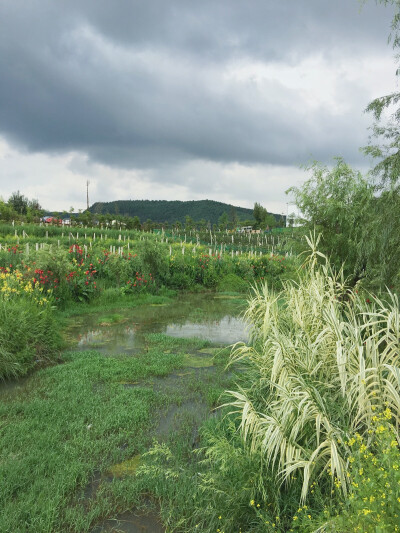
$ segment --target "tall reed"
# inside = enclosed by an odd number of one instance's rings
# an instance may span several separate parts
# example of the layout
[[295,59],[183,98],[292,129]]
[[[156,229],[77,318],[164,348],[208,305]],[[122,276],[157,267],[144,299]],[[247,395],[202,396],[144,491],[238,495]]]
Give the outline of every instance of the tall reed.
[[251,343],[236,345],[230,362],[247,361],[250,379],[238,391],[228,391],[231,399],[228,404],[240,418],[240,430],[244,441],[250,452],[261,457],[266,468],[274,473],[282,483],[291,484],[295,477],[302,476],[302,501],[306,499],[312,481],[329,474],[346,496],[349,488],[348,463],[351,452],[351,439],[358,434],[368,441],[371,424],[378,413],[389,409],[399,442],[400,404],[400,317],[397,297],[389,292],[385,302],[372,295],[360,295],[356,289],[347,287],[342,272],[335,273],[326,257],[317,250],[319,239],[309,237],[310,253],[299,274],[299,282],[285,281],[283,290],[277,294],[270,291],[267,285],[255,290],[246,314],[251,333]]

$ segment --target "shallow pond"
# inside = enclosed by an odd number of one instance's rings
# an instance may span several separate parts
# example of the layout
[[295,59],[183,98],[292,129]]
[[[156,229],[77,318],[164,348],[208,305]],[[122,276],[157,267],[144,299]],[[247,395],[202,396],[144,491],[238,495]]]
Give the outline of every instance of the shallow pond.
[[[159,333],[171,336],[188,338],[193,337],[201,338],[216,344],[224,345],[249,340],[244,322],[239,315],[244,307],[244,301],[234,297],[211,294],[185,294],[170,303],[163,305],[147,305],[135,308],[113,310],[108,313],[101,313],[74,317],[67,331],[67,338],[72,345],[81,350],[95,349],[103,353],[112,355],[117,353],[134,354],[143,348],[146,334]],[[92,533],[118,532],[133,533],[162,533],[166,530],[159,521],[157,513],[151,512],[145,515],[133,510],[105,520],[93,529]],[[200,398],[188,397],[187,401],[181,405],[172,405],[168,408],[155,431],[157,438],[162,440],[179,422],[180,416],[189,413],[196,418],[199,426],[208,413],[207,407]],[[165,393],[169,387],[183,388],[185,379],[195,372],[203,372],[212,371],[208,356],[208,364],[201,368],[193,368],[189,371],[155,379],[153,385],[154,389],[160,389]],[[88,489],[96,491],[97,486],[103,480],[99,477]],[[197,430],[193,434],[193,446],[196,446]],[[135,383],[124,385],[128,387],[136,387]],[[191,362],[189,366],[198,366]]]
[[67,340],[72,347],[82,350],[95,349],[103,353],[112,354],[120,353],[133,354],[143,347],[145,340],[145,335],[151,333],[162,333],[170,336],[187,338],[194,337],[205,339],[215,344],[231,344],[248,339],[245,324],[239,316],[244,302],[238,298],[207,293],[208,294],[183,294],[170,303],[159,305],[146,305],[134,308],[112,309],[109,313],[105,312],[73,317],[70,325],[66,331]]

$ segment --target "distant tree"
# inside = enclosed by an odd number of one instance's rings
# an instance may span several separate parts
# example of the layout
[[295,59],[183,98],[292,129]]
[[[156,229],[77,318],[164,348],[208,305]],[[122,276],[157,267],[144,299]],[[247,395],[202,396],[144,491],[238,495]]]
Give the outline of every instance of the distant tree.
[[275,216],[269,213],[268,213],[264,220],[263,221],[263,225],[264,229],[268,226],[270,229],[276,227],[277,225],[277,221]]
[[205,219],[204,218],[202,219],[198,222],[198,224],[200,231],[205,231],[207,228],[207,223]]
[[235,207],[231,206],[230,209],[229,216],[229,220],[231,228],[232,229],[233,229],[237,226],[238,220],[237,213]]
[[228,220],[229,220],[228,215],[226,212],[222,212],[224,213],[219,217],[218,222],[219,228],[220,230],[224,230],[227,228]]
[[105,216],[105,223],[108,227],[111,226],[114,219],[114,215],[110,213],[106,213]]
[[24,196],[21,194],[19,190],[16,192],[12,193],[8,201],[8,204],[12,207],[14,211],[21,215],[25,215],[27,212],[28,204],[29,200]]
[[145,223],[144,221],[143,228],[143,230],[146,231],[151,231],[153,228],[154,224],[152,220],[151,219],[147,219]]
[[186,215],[185,218],[185,229],[186,231],[190,231],[193,227],[194,226],[194,222],[192,218],[188,215]]
[[27,222],[39,222],[40,218],[42,217],[44,212],[40,205],[38,200],[37,199],[28,200],[26,215],[26,218]]
[[140,220],[138,216],[134,216],[132,220],[132,228],[136,230],[140,230],[141,229],[141,225]]
[[357,259],[362,256],[361,246],[362,242],[361,235],[371,209],[373,197],[373,189],[367,180],[359,172],[354,170],[340,158],[336,158],[336,165],[331,169],[317,162],[312,163],[307,169],[312,172],[312,176],[300,187],[292,187],[287,192],[292,194],[298,207],[305,218],[305,226],[312,231],[316,228],[322,235],[321,251],[331,256],[338,267],[345,262],[348,274],[353,273],[357,276],[364,267]]
[[12,206],[0,199],[0,220],[7,221],[13,220],[13,219],[17,218],[18,215]]
[[259,228],[263,225],[266,218],[267,218],[268,214],[267,210],[258,203],[256,202],[254,205],[253,211],[253,215],[256,222],[256,226]]
[[125,222],[125,217],[123,215],[117,214],[116,216],[115,214],[115,219],[117,228],[121,229],[122,226]]
[[100,226],[105,226],[106,224],[106,216],[102,214],[98,214],[97,217],[98,221]]
[[38,200],[39,199],[30,199],[32,200],[28,200],[27,207],[33,211],[41,211],[42,209],[42,208]]

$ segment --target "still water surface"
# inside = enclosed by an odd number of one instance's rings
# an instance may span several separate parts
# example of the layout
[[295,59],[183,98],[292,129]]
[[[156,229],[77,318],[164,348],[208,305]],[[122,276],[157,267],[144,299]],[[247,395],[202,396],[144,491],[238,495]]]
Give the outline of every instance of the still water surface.
[[112,355],[118,353],[134,354],[143,346],[146,333],[162,333],[170,336],[187,338],[194,337],[205,339],[217,344],[232,344],[239,341],[246,341],[248,337],[245,325],[240,316],[243,306],[243,301],[237,298],[211,294],[185,294],[170,303],[158,305],[147,305],[134,308],[111,310],[113,311],[74,317],[73,322],[68,328],[66,333],[69,343],[75,348],[82,350],[95,350]]

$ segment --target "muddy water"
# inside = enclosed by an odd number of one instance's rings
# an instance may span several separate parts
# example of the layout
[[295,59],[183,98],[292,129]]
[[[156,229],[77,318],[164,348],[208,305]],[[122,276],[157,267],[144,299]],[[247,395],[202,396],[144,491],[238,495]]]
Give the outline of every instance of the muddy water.
[[[196,337],[208,340],[214,344],[230,344],[248,339],[244,323],[238,315],[243,307],[237,299],[206,294],[185,295],[170,304],[159,306],[147,306],[135,309],[121,310],[108,316],[104,314],[81,317],[68,330],[70,340],[75,343],[79,349],[95,349],[106,354],[122,353],[133,354],[142,348],[146,333],[160,333],[177,337]],[[143,515],[134,510],[106,520],[93,529],[92,533],[118,532],[133,533],[164,533],[165,529],[160,522],[156,513]],[[155,432],[157,438],[162,441],[171,431],[178,428],[182,416],[191,416],[198,427],[209,414],[207,407],[200,397],[190,395],[182,405],[171,405],[160,420]],[[208,366],[203,359],[201,365],[195,364],[195,359],[205,355],[200,353],[192,356],[187,369],[163,378],[154,378],[152,385],[154,389],[167,393],[169,388],[185,387],[184,382],[195,374],[200,380],[203,373],[213,372],[210,355]],[[198,435],[194,429],[192,445],[196,447]],[[126,384],[126,387],[135,387],[137,384]]]
[[143,346],[145,335],[151,333],[162,333],[170,336],[187,338],[194,337],[205,339],[217,344],[230,344],[240,341],[246,341],[248,337],[243,320],[238,316],[243,306],[241,301],[235,298],[209,294],[185,294],[170,303],[161,305],[149,305],[131,309],[121,309],[89,315],[74,317],[72,322],[66,333],[68,342],[75,348],[82,350],[94,349],[109,355],[119,353],[134,354]]
[[103,533],[107,532],[120,533],[164,533],[165,529],[159,521],[156,516],[152,515],[135,514],[130,512],[126,512],[119,515],[117,518],[105,520],[102,524],[96,527],[92,531],[92,533]]

